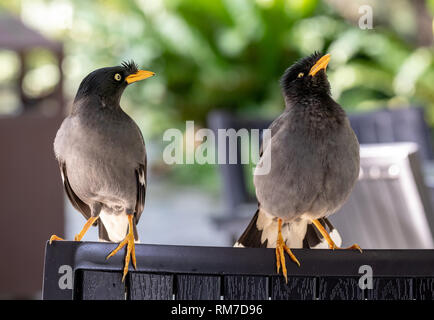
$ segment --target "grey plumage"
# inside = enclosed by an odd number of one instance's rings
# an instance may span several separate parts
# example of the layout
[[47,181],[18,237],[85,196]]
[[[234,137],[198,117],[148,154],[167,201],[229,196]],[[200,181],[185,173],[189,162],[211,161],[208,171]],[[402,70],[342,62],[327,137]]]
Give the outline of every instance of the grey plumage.
[[[265,161],[271,161],[271,172],[266,175],[254,175],[254,181],[257,198],[263,210],[287,221],[291,221],[297,218],[306,218],[315,219],[328,216],[340,208],[350,193],[358,176],[359,168],[359,146],[355,135],[342,109],[330,98],[328,104],[334,109],[329,112],[315,110],[318,106],[312,105],[298,109],[294,107],[287,108],[275,124],[275,131],[269,144],[264,146],[264,152],[258,165]],[[271,152],[266,152],[265,148],[271,148]],[[315,127],[311,127],[314,122]]]
[[[113,241],[120,241],[126,236],[128,228],[127,214],[134,214],[134,228],[139,220],[144,207],[146,191],[146,171],[147,161],[145,145],[141,132],[137,125],[121,108],[119,102],[123,91],[128,84],[127,77],[138,72],[134,64],[126,64],[118,67],[98,69],[90,74],[82,81],[73,105],[72,112],[63,122],[55,137],[54,146],[54,151],[60,167],[66,193],[74,207],[83,214],[86,219],[99,216],[98,221],[100,240]],[[134,236],[138,240],[137,231],[134,229]],[[117,80],[117,73],[121,79]]]
[[312,225],[312,220],[316,219],[329,231],[332,238],[338,245],[342,240],[327,218],[341,207],[350,194],[359,174],[359,144],[344,111],[330,96],[330,88],[324,71],[328,60],[311,76],[311,72],[322,58],[318,53],[302,59],[287,70],[281,80],[286,107],[282,114],[270,125],[271,139],[263,142],[261,157],[257,167],[261,167],[266,160],[272,165],[269,174],[254,175],[254,182],[259,208],[251,223],[237,242],[237,246],[257,247],[262,246],[275,247],[277,238],[277,220],[282,219],[282,235],[286,244],[291,248],[314,247],[325,247],[325,240]]

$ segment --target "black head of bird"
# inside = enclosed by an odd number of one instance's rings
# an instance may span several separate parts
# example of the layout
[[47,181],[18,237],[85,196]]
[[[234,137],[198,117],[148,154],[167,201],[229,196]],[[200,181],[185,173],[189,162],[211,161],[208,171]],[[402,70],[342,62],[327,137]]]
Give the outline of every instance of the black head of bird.
[[317,52],[309,56],[299,60],[286,70],[281,79],[281,84],[286,104],[300,104],[309,103],[313,100],[320,99],[325,96],[330,96],[330,85],[327,78],[326,72],[326,68],[330,60],[330,54],[322,55]]
[[84,98],[91,97],[99,99],[103,106],[118,106],[120,101],[121,96],[125,88],[130,84],[153,76],[156,73],[149,71],[139,70],[137,65],[132,61],[127,62],[123,62],[120,66],[101,68],[94,71],[89,74],[82,80],[75,98],[74,103]]

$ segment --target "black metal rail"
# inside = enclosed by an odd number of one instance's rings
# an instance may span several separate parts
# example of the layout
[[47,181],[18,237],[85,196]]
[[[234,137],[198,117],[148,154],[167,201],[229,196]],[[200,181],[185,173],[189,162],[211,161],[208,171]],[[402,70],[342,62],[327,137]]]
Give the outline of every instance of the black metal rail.
[[[50,246],[47,242],[44,273],[43,299],[119,299],[123,300],[162,299],[190,300],[197,299],[220,300],[282,300],[358,300],[362,299],[385,300],[395,299],[410,300],[432,300],[434,296],[434,250],[367,250],[363,252],[343,250],[312,250],[298,249],[292,250],[301,263],[301,267],[297,266],[287,257],[288,281],[287,285],[282,275],[276,274],[274,249],[252,249],[221,247],[206,247],[151,245],[136,244],[137,271],[130,266],[130,271],[124,283],[121,282],[124,254],[124,249],[109,260],[104,259],[117,245],[111,243],[56,241]],[[359,285],[360,278],[367,275],[361,266],[367,266],[372,269],[372,289],[362,289]]]

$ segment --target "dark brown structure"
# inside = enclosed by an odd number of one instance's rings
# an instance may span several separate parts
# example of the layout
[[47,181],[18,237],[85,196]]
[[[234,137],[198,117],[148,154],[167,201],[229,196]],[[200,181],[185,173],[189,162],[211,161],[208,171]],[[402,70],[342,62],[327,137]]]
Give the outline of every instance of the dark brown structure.
[[[57,58],[59,71],[63,57],[63,44],[47,39],[37,32],[27,27],[18,19],[9,15],[0,15],[0,50],[11,50],[17,53],[21,62],[21,69],[17,85],[17,89],[22,103],[22,112],[17,115],[0,117],[0,202],[1,206],[0,219],[0,297],[13,298],[34,298],[41,291],[44,248],[45,242],[52,233],[63,234],[64,226],[64,210],[63,193],[57,165],[52,149],[54,137],[63,117],[64,103],[62,91],[62,72],[59,82],[54,90],[46,96],[36,99],[27,98],[22,89],[22,83],[26,70],[26,55],[32,48],[42,48],[50,50]],[[54,111],[48,116],[31,107],[46,102],[54,105]]]

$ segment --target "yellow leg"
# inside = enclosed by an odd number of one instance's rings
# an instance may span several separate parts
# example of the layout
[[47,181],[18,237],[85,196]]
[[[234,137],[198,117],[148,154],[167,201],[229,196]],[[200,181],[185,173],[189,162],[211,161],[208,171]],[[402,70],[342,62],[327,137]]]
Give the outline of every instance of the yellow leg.
[[335,249],[355,249],[360,251],[361,253],[362,251],[362,250],[358,244],[354,244],[351,246],[347,248],[342,248],[337,246],[331,238],[327,231],[317,219],[312,220],[312,222],[328,243],[330,248],[330,249],[334,250]]
[[126,245],[127,245],[127,252],[126,254],[122,280],[123,282],[128,272],[128,268],[130,260],[130,255],[131,257],[132,263],[134,268],[136,269],[135,244],[135,242],[133,228],[133,215],[128,215],[129,225],[129,230],[127,235],[123,241],[119,243],[118,247],[111,252],[107,257],[106,259],[108,259],[114,255],[121,249]]
[[[90,227],[98,218],[99,217],[92,217],[90,218],[89,218],[80,232],[80,233],[75,236],[74,241],[81,241],[81,240]],[[49,243],[52,244],[52,241],[64,240],[64,239],[59,237],[56,235],[52,235],[50,238]]]
[[278,235],[276,245],[276,257],[277,273],[279,273],[280,269],[281,266],[282,268],[282,274],[284,275],[286,283],[287,283],[287,272],[285,260],[284,251],[288,254],[293,261],[299,266],[301,266],[299,262],[288,246],[286,245],[284,241],[281,233],[282,223],[282,219],[278,218]]
[[97,217],[93,217],[89,218],[85,224],[80,232],[80,233],[75,236],[74,241],[81,241],[81,240],[88,230],[92,225],[98,218],[98,215]]

